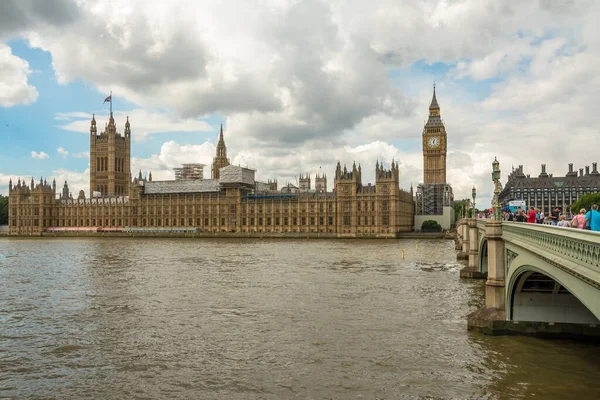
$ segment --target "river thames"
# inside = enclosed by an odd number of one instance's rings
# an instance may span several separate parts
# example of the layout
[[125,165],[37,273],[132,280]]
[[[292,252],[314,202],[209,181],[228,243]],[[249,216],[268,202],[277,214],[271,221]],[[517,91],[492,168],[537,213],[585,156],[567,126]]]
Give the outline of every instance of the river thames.
[[483,281],[460,280],[453,242],[438,240],[419,241],[411,240],[272,240],[81,238],[57,239],[0,239],[0,316],[0,398],[89,399],[441,399],[505,399],[509,398],[572,399],[595,398],[600,392],[600,345],[522,337],[489,337],[466,331],[466,315],[483,304]]

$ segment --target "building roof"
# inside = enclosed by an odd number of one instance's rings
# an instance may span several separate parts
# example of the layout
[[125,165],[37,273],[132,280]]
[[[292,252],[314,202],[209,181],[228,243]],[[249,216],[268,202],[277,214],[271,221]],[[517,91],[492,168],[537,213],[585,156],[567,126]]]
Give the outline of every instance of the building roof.
[[235,184],[242,184],[246,185],[255,186],[255,171],[251,169],[233,165],[229,165],[219,169],[219,183],[228,185]]

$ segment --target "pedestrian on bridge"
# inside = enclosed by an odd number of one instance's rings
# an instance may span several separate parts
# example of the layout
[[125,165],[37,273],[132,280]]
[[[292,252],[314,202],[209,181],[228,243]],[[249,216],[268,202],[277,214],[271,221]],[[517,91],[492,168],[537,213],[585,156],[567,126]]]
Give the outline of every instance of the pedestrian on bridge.
[[598,205],[593,203],[591,211],[590,209],[585,216],[586,223],[590,230],[598,232],[599,230],[600,232],[600,213],[598,210]]
[[527,219],[528,224],[529,223],[536,223],[537,215],[535,210],[534,207],[530,207]]
[[581,208],[578,214],[574,216],[570,223],[570,227],[574,228],[583,229],[585,229],[584,228],[586,224],[586,217],[585,219],[586,210],[585,208]]

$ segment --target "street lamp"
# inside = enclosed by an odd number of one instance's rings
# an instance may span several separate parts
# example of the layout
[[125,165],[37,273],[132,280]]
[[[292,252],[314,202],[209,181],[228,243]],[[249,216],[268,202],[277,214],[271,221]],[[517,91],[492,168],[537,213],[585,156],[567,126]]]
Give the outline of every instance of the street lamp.
[[473,186],[472,191],[472,197],[473,201],[472,206],[472,213],[471,217],[474,218],[476,218],[476,207],[475,209],[476,202],[475,204],[476,196],[476,188],[477,187]]
[[492,179],[494,183],[495,187],[494,192],[494,203],[493,207],[494,209],[493,220],[497,221],[501,220],[499,200],[499,188],[501,172],[499,168],[499,163],[496,157],[492,165],[493,170],[492,173]]

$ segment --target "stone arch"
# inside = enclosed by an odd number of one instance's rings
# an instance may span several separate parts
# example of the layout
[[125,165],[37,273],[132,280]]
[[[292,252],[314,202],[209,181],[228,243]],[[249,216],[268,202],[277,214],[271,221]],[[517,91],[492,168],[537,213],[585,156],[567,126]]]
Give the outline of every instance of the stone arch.
[[600,324],[600,304],[595,300],[600,294],[600,290],[572,275],[532,255],[520,255],[513,261],[506,278],[506,314],[508,320],[534,321],[596,324]]
[[478,254],[478,261],[479,271],[484,274],[488,274],[488,243],[487,239],[484,238],[479,245]]

